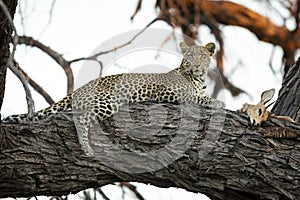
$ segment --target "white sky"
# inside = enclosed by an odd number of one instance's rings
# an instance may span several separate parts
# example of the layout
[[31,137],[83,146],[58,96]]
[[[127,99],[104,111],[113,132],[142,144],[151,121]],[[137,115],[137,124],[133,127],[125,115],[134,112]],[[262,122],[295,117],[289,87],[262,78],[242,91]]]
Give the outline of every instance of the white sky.
[[[97,47],[114,36],[127,31],[144,28],[156,15],[154,8],[154,0],[143,0],[142,12],[137,15],[133,22],[129,20],[134,11],[137,1],[127,0],[111,0],[107,1],[91,0],[87,2],[75,0],[56,1],[50,25],[46,26],[49,19],[49,11],[52,0],[35,1],[20,0],[21,10],[19,6],[15,18],[15,22],[19,35],[31,36],[60,53],[68,60],[90,55]],[[281,64],[282,50],[277,47],[272,62],[277,75],[273,75],[269,67],[269,62],[273,46],[260,41],[250,32],[242,28],[226,26],[222,28],[225,44],[225,73],[229,75],[232,82],[250,94],[252,98],[244,95],[234,98],[227,92],[225,92],[225,101],[227,108],[235,110],[241,107],[243,103],[247,102],[251,103],[258,102],[262,91],[272,88],[276,88],[276,95],[281,86],[282,69]],[[16,59],[22,68],[57,101],[66,96],[66,79],[63,70],[48,56],[36,48],[27,47],[23,46],[17,46]],[[15,76],[8,72],[5,97],[2,112],[3,116],[27,112],[26,100],[22,86]],[[133,54],[119,61],[124,65],[128,65],[125,69],[111,68],[104,73],[108,74],[134,71],[138,61],[145,64],[151,63],[162,64],[167,67],[174,68],[179,65],[180,60],[171,55],[162,53],[159,59],[154,59],[155,51],[143,51],[143,55],[150,55],[146,59],[138,54]],[[139,189],[146,199],[183,199],[204,199],[202,195],[187,193],[182,190],[168,189],[160,189],[139,184]],[[40,95],[33,91],[36,111],[49,106]],[[201,43],[206,43],[214,40],[207,28],[201,28]],[[271,11],[251,0],[249,6],[265,15],[269,15]],[[79,62],[71,65],[76,78],[84,62]],[[107,193],[112,199],[121,199],[119,192],[110,192],[112,187],[106,187]],[[171,30],[169,26],[162,22],[158,22],[150,27]],[[280,25],[279,17],[273,16]],[[20,9],[23,16],[23,22],[20,16]]]

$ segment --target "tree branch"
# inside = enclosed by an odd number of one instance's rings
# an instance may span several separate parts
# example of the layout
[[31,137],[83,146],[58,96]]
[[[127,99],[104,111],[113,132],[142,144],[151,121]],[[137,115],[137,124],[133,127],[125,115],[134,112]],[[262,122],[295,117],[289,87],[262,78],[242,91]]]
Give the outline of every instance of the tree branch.
[[40,42],[36,40],[31,37],[25,36],[19,36],[19,39],[18,44],[23,44],[36,47],[41,50],[47,54],[59,64],[63,69],[66,75],[67,79],[67,94],[69,94],[73,92],[74,88],[74,79],[73,72],[70,66],[70,62],[63,58],[63,56],[55,51],[49,47],[46,46]]
[[7,67],[15,74],[22,84],[25,91],[27,105],[28,113],[29,118],[31,118],[33,114],[34,110],[34,102],[32,98],[32,96],[25,78],[23,74],[18,70],[14,63],[14,56],[16,49],[17,44],[19,40],[19,35],[18,37],[17,31],[15,27],[11,16],[6,6],[2,0],[0,0],[0,6],[4,13],[14,33],[13,38],[13,49],[11,53],[9,55],[6,66]]
[[[284,53],[282,59],[285,65],[285,74],[294,62],[295,51],[300,48],[300,34],[299,23],[296,24],[297,28],[293,31],[287,29],[285,25],[281,26],[278,26],[267,17],[263,16],[240,4],[229,1],[191,0],[186,1],[172,0],[157,0],[155,6],[159,8],[161,12],[159,14],[165,17],[161,18],[173,27],[180,27],[183,31],[183,33],[196,40],[197,36],[197,28],[200,23],[208,26],[214,35],[220,46],[220,51],[217,55],[218,68],[222,74],[223,68],[222,64],[223,62],[223,51],[222,49],[223,39],[219,29],[220,24],[244,27],[256,35],[259,40],[273,44],[273,45],[282,47]],[[238,94],[243,91],[228,82],[227,77],[222,76],[226,78],[223,81],[228,83],[228,89],[233,95]],[[288,11],[290,5],[290,11],[292,15],[292,7],[295,3],[283,1],[281,3]],[[133,16],[142,8],[138,5]],[[297,19],[298,14],[294,14],[299,10],[295,11],[293,16]]]
[[55,102],[47,92],[37,83],[19,66],[20,65],[16,63],[16,66],[18,69],[24,76],[26,80],[30,85],[33,89],[34,89],[46,100],[49,105],[54,104],[52,103],[56,103]]
[[160,17],[157,17],[150,22],[139,32],[135,35],[128,41],[125,43],[111,49],[104,51],[102,51],[91,56],[87,57],[83,57],[71,60],[72,61],[69,61],[70,64],[74,62],[76,62],[84,60],[97,60],[97,57],[101,55],[113,52],[130,44],[140,35],[148,28],[154,23],[159,20],[160,20]]
[[[55,117],[49,120],[26,124],[2,124],[0,142],[0,198],[12,196],[25,197],[36,195],[63,195],[77,192],[90,187],[99,187],[110,183],[132,181],[152,184],[161,187],[179,187],[194,192],[201,192],[214,199],[251,199],[264,198],[297,199],[299,195],[300,170],[299,166],[300,148],[300,140],[290,138],[289,140],[265,138],[266,129],[279,127],[287,131],[293,131],[297,133],[299,139],[300,125],[277,120],[268,121],[263,128],[249,128],[247,116],[231,111],[226,111],[226,119],[222,127],[213,127],[213,131],[209,132],[212,116],[219,118],[223,112],[194,105],[181,105],[145,103],[143,104],[132,104],[129,109],[125,106],[112,118],[101,122],[101,129],[94,127],[90,132],[90,139],[96,157],[101,159],[91,159],[84,157],[77,140],[76,130],[72,122]],[[160,169],[137,173],[149,160],[161,164],[164,160],[177,154],[177,148],[181,148],[186,137],[191,137],[192,141],[177,159]],[[123,162],[133,173],[121,171],[114,167],[120,164],[118,160],[127,154],[121,154],[117,158],[110,150],[110,144],[116,146],[129,153],[138,153],[134,157]],[[176,146],[168,148],[163,158],[155,158],[147,157],[141,163],[139,157],[146,153],[162,149],[172,143]],[[156,134],[150,134],[161,122],[161,116],[165,116],[166,121]],[[150,122],[148,109],[153,110]],[[145,124],[142,129],[137,123]],[[102,152],[108,153],[101,157]],[[183,113],[188,117],[182,117]],[[197,125],[193,131],[193,125]],[[220,135],[216,134],[219,129]],[[114,163],[111,159],[116,159]]]
[[[201,11],[204,11],[213,17],[219,23],[226,25],[231,25],[243,27],[247,29],[257,36],[259,40],[280,46],[287,53],[293,55],[295,50],[300,48],[300,39],[299,41],[300,34],[299,30],[293,32],[289,30],[284,26],[278,26],[272,22],[269,18],[263,16],[239,4],[228,1],[210,1],[206,0],[204,1],[200,1],[196,4],[197,1],[194,2],[196,6],[200,6]],[[289,57],[285,65],[290,66],[294,63],[294,59]],[[194,13],[190,13],[191,15],[196,14]],[[207,23],[204,20],[203,23]],[[205,17],[202,18],[205,19]]]
[[[0,109],[1,109],[3,101],[5,90],[5,85],[7,66],[7,60],[10,55],[9,44],[9,43],[11,39],[12,31],[13,31],[9,21],[4,12],[0,12],[0,22],[1,26],[0,31],[0,78]],[[17,6],[17,0],[14,0],[10,1],[4,1],[8,9],[9,13],[9,15],[13,17]]]
[[102,190],[99,186],[98,188],[94,189],[103,197],[104,200],[110,200]]
[[[48,47],[37,40],[33,39],[32,37],[26,36],[19,36],[18,43],[19,44],[23,44],[36,47],[41,50],[47,54],[59,64],[63,69],[64,70],[67,77],[67,94],[69,94],[73,92],[74,88],[74,79],[73,72],[70,65],[75,62],[81,61],[84,60],[94,60],[98,62],[101,66],[101,71],[102,69],[102,62],[97,59],[98,56],[116,51],[116,50],[124,47],[130,44],[141,34],[149,27],[158,20],[159,20],[159,16],[149,23],[139,32],[132,38],[127,42],[111,49],[106,51],[100,52],[94,55],[87,57],[83,57],[75,59],[68,61],[60,54],[49,47]],[[55,2],[56,1],[53,1],[53,6]],[[50,97],[48,95],[47,99],[50,100],[48,97]]]
[[[279,97],[277,98],[281,99],[281,101],[277,101],[273,107],[271,111],[277,115],[282,115],[289,116],[293,119],[298,122],[300,122],[300,89],[299,91],[300,85],[300,57],[298,57],[298,59],[294,65],[290,67],[290,68],[285,77],[282,84],[282,87],[279,92]],[[297,78],[292,78],[294,77],[299,77]]]
[[134,193],[138,200],[145,200],[143,196],[137,191],[136,186],[132,184],[129,182],[121,182],[120,185],[122,187],[126,187],[131,191]]

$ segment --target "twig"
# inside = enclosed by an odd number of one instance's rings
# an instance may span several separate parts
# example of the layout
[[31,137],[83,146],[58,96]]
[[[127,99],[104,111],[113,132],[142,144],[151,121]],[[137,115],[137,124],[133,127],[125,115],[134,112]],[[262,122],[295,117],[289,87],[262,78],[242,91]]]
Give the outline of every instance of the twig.
[[60,54],[49,47],[46,46],[40,42],[36,40],[31,37],[25,36],[20,36],[19,39],[18,44],[25,44],[29,46],[33,46],[36,47],[41,50],[47,54],[53,59],[62,67],[65,72],[67,79],[67,94],[69,94],[73,92],[74,88],[74,79],[73,72],[70,66],[70,62],[69,62]]
[[135,186],[128,182],[122,182],[119,184],[123,187],[124,186],[126,187],[134,193],[136,197],[140,200],[145,200],[145,198],[137,191],[136,186]]
[[134,18],[141,8],[142,2],[142,0],[139,0],[136,8],[134,13],[133,14],[130,18],[132,21]]
[[276,74],[275,70],[273,66],[272,61],[274,57],[275,51],[276,50],[275,47],[274,45],[274,48],[273,48],[271,53],[269,62],[269,66],[274,76]]
[[47,23],[40,34],[38,38],[40,38],[44,33],[46,31],[52,20],[53,13],[55,2],[56,4],[56,0],[53,0],[51,4],[51,7],[50,8],[48,22]]
[[87,57],[83,57],[71,60],[72,61],[67,61],[63,56],[49,47],[46,46],[37,40],[33,39],[32,37],[26,36],[19,36],[18,44],[23,44],[36,47],[41,50],[47,54],[59,64],[64,70],[67,77],[67,94],[70,94],[74,89],[74,78],[73,73],[71,67],[70,68],[71,63],[80,61],[85,60],[92,60],[96,61],[100,64],[101,68],[101,70],[100,74],[102,75],[102,72],[103,66],[101,61],[97,60],[97,57],[101,55],[109,53],[126,46],[130,44],[141,34],[150,26],[158,20],[160,20],[160,17],[157,17],[148,24],[139,32],[132,38],[127,42],[112,49],[106,51],[100,52],[94,55]]
[[47,102],[48,103],[51,105],[51,104],[55,103],[55,102],[47,92],[37,83],[20,67],[18,63],[15,62],[15,65],[18,69],[24,76],[25,78],[32,88],[36,90],[40,95],[44,97],[44,98]]
[[99,186],[96,190],[103,198],[105,200],[110,200],[102,190]]
[[18,36],[17,31],[15,27],[12,19],[8,10],[6,6],[2,0],[0,0],[0,7],[1,7],[9,22],[14,32],[13,39],[13,49],[10,55],[9,56],[8,61],[6,67],[10,67],[8,68],[18,77],[22,84],[24,88],[26,96],[28,113],[28,117],[31,119],[33,115],[34,109],[34,104],[31,93],[26,80],[22,73],[15,67],[13,63],[15,51],[16,51],[16,47],[18,43]]
[[220,72],[225,88],[229,90],[231,93],[233,97],[235,97],[242,93],[246,93],[245,91],[237,87],[231,83],[228,79],[223,73],[224,72]]
[[[206,17],[207,15],[206,22],[207,26],[209,27],[212,33],[218,42],[220,47],[216,54],[217,63],[217,67],[221,73],[224,71],[223,61],[224,53],[224,42],[219,25],[216,19],[211,15],[210,14],[203,11],[205,15]],[[198,6],[200,6],[199,4]]]
[[160,20],[160,17],[157,17],[154,19],[149,23],[140,31],[127,42],[111,49],[110,50],[102,51],[91,56],[87,57],[83,57],[79,58],[69,61],[69,64],[80,61],[85,60],[97,60],[97,57],[101,55],[116,51],[117,50],[126,46],[130,44],[140,35],[150,26],[157,21]]
[[51,23],[52,19],[53,12],[55,3],[56,3],[56,0],[53,0],[51,6],[50,10],[49,15],[48,25]]
[[157,50],[157,55],[156,53],[155,58],[156,60],[159,56],[161,50],[167,43],[168,42],[172,39],[172,36],[175,40],[176,43],[176,39],[175,30],[174,28],[171,33],[167,36],[160,46],[160,49]]

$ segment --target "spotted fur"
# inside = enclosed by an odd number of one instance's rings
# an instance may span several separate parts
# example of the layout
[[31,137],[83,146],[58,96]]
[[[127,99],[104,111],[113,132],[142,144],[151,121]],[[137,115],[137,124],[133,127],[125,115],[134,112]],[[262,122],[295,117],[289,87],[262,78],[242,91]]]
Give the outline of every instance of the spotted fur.
[[[209,43],[204,46],[188,46],[184,43],[180,43],[180,48],[183,55],[183,59],[181,65],[177,68],[166,73],[152,73],[147,74],[139,73],[121,74],[103,77],[92,81],[83,86],[70,95],[58,102],[43,110],[36,112],[33,117],[33,121],[39,120],[40,118],[64,111],[70,110],[77,111],[82,114],[73,118],[76,124],[79,141],[86,155],[92,156],[93,152],[89,144],[88,137],[89,128],[93,122],[98,122],[116,113],[121,106],[133,102],[153,101],[158,102],[192,102],[201,105],[207,105],[220,108],[224,107],[224,103],[210,97],[204,96],[206,86],[205,81],[212,54],[214,53],[215,47],[215,43]],[[14,115],[6,118],[4,121],[22,122],[27,119],[26,115]]]

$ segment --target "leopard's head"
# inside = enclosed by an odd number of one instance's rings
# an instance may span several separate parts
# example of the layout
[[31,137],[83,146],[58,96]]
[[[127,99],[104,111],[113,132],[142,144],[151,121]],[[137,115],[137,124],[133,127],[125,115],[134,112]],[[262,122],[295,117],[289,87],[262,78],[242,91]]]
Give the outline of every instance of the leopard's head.
[[206,77],[211,58],[211,57],[214,53],[216,46],[213,42],[209,43],[204,46],[199,46],[193,45],[195,46],[189,46],[187,45],[183,42],[180,43],[180,48],[183,56],[184,70],[188,73],[190,73],[195,76],[201,76]]

